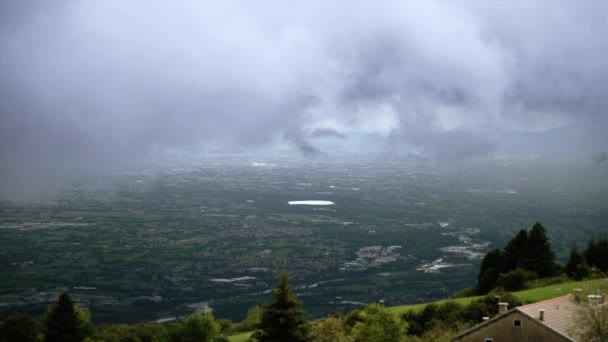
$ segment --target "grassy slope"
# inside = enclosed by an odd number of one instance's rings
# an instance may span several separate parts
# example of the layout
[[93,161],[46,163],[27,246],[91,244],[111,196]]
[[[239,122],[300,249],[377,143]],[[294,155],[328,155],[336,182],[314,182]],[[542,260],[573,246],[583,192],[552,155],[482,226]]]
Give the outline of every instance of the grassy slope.
[[[598,280],[576,281],[563,283],[516,292],[513,293],[518,299],[524,303],[531,303],[541,301],[547,299],[556,297],[571,293],[574,288],[580,288],[584,290],[602,289],[604,291],[608,290],[608,278]],[[394,313],[399,315],[410,310],[419,311],[423,309],[428,303],[419,304],[409,305],[390,307],[389,310]],[[465,305],[482,296],[474,296],[472,297],[458,298],[453,300],[459,303]],[[434,302],[438,304],[448,301],[448,299]]]
[[[563,283],[516,292],[513,293],[519,300],[526,304],[540,301],[564,295],[572,292],[573,288],[580,288],[584,291],[588,291],[595,292],[595,290],[600,289],[604,292],[608,291],[608,278],[596,280],[576,281]],[[395,314],[400,315],[410,310],[417,311],[421,311],[428,303],[389,307],[388,310]],[[230,342],[245,342],[253,332],[246,332],[227,337]],[[473,296],[469,297],[459,298],[453,300],[463,305],[466,305],[483,296]],[[434,302],[438,304],[451,300],[451,298]]]

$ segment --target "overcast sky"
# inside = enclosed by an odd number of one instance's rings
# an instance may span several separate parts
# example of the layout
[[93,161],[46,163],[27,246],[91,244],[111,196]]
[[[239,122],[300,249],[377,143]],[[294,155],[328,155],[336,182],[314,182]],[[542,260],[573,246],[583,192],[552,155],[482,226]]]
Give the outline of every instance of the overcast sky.
[[[186,148],[193,145],[260,146],[283,145],[296,153],[315,154],[319,137],[344,140],[355,134],[368,134],[376,139],[390,141],[386,148],[423,151],[439,159],[454,159],[494,153],[529,144],[531,154],[554,149],[588,154],[608,150],[608,2],[599,0],[575,1],[297,1],[33,1],[0,0],[0,164],[3,188],[26,175],[61,173],[63,169],[80,165],[112,165],[131,160],[158,148]],[[536,141],[545,148],[535,151]]]

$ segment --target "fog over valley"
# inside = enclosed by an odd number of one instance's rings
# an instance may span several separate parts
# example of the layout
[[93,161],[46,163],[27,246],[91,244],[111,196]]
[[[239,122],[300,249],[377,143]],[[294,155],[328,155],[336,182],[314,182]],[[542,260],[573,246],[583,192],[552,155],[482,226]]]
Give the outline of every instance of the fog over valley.
[[0,1],[0,186],[2,197],[31,197],[42,187],[78,175],[122,168],[167,151],[188,151],[213,148],[230,151],[254,148],[276,148],[310,157],[323,153],[329,139],[358,150],[371,144],[383,153],[422,152],[441,162],[499,153],[556,155],[585,158],[607,151],[608,52],[607,31],[607,5],[604,1],[446,2],[403,3],[398,1],[342,2],[305,1],[287,4],[267,0],[263,5],[232,1],[220,4],[188,1],[173,2],[47,1]]

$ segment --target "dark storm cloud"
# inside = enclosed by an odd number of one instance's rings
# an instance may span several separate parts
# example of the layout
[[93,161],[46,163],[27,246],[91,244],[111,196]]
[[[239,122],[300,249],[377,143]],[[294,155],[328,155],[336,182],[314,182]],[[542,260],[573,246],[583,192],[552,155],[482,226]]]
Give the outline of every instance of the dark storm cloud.
[[292,142],[301,153],[306,156],[312,156],[316,155],[321,152],[320,151],[319,149],[315,147],[307,140],[301,136],[297,135],[291,135],[286,139],[291,142]]
[[570,127],[600,146],[606,147],[608,95],[607,2],[598,1],[572,2],[397,2],[268,2],[252,4],[247,2],[93,1],[30,2],[0,1],[0,156],[3,185],[22,186],[13,180],[63,173],[66,168],[103,167],[127,163],[157,147],[181,147],[193,144],[220,142],[242,146],[263,145],[282,139],[308,155],[318,152],[303,132],[345,132],[382,130],[405,144],[447,159],[492,152],[498,133],[515,130],[543,132],[558,127]]

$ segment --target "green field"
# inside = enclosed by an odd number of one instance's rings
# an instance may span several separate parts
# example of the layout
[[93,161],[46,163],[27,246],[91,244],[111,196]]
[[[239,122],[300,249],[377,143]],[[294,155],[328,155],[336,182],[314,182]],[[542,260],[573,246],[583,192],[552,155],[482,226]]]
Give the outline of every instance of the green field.
[[[579,288],[583,290],[592,292],[598,289],[605,291],[608,289],[608,278],[603,279],[580,281],[575,281],[563,283],[520,291],[514,292],[513,293],[519,300],[525,304],[532,303],[572,293],[574,288]],[[389,310],[395,314],[400,315],[408,311],[412,310],[416,312],[422,311],[429,303],[421,303],[423,304],[407,305],[390,307]],[[440,304],[452,300],[463,305],[466,305],[483,296],[473,296],[454,299],[447,299],[433,302],[431,303]]]

